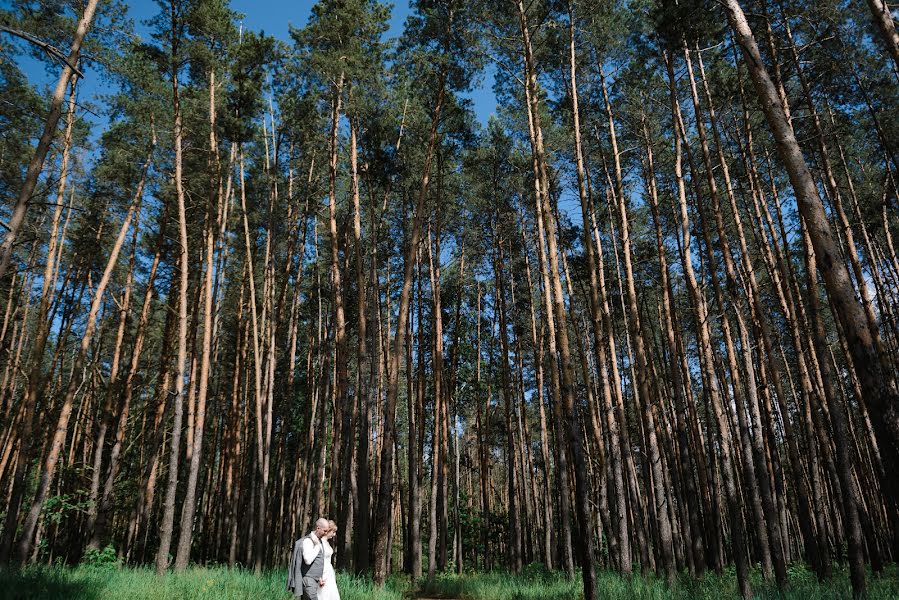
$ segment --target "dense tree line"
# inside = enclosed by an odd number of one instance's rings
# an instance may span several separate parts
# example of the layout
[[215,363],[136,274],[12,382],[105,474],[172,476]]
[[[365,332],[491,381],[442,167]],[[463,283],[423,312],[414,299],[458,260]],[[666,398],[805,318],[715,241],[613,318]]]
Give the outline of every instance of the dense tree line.
[[[750,597],[749,568],[786,587],[788,565],[804,562],[823,580],[847,562],[856,594],[864,595],[866,568],[877,574],[899,553],[899,260],[894,239],[899,233],[899,35],[883,0],[416,1],[398,39],[387,38],[389,7],[374,0],[321,0],[285,41],[247,30],[225,0],[162,0],[143,40],[115,1],[15,0],[2,13],[0,177],[4,229],[0,265],[0,488],[3,494],[0,558],[4,563],[75,562],[110,543],[127,563],[184,570],[192,560],[262,568],[285,564],[292,541],[323,513],[340,522],[337,556],[344,568],[383,580],[397,570],[419,577],[448,569],[521,569],[534,562],[584,576],[585,598],[594,598],[595,569],[700,575],[734,565],[743,596]],[[477,123],[468,94],[492,68],[499,107],[485,127]],[[15,62],[25,52],[46,60],[59,81],[51,92],[36,88]],[[101,102],[79,91],[84,78],[102,78],[109,93]]]

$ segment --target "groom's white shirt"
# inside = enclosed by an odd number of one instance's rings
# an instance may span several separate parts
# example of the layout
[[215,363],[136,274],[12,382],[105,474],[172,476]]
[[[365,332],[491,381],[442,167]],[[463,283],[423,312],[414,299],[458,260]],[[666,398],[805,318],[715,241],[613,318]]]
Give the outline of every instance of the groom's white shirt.
[[302,553],[304,562],[310,566],[317,556],[322,550],[322,544],[318,537],[317,537],[314,532],[302,540]]

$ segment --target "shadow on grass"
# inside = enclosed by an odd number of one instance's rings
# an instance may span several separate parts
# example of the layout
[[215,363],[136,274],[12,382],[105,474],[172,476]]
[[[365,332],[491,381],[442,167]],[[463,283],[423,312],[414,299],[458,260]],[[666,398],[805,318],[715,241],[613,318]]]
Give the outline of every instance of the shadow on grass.
[[56,598],[72,600],[93,600],[99,597],[88,581],[71,579],[58,569],[52,568],[30,567],[23,570],[0,568],[0,600],[32,600]]

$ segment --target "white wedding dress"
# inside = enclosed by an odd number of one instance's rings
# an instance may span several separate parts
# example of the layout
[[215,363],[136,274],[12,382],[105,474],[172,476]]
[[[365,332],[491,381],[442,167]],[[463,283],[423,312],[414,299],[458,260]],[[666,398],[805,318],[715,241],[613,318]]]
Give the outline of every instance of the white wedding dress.
[[334,551],[328,540],[323,541],[324,562],[323,577],[325,584],[319,591],[318,596],[318,600],[340,600],[340,595],[336,581],[336,573],[333,564],[333,557]]

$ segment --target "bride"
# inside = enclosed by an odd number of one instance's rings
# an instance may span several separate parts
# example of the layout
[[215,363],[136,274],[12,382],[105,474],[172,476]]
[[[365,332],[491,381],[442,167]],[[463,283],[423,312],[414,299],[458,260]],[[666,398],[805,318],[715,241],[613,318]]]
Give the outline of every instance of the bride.
[[330,526],[323,538],[324,566],[323,574],[324,584],[320,589],[318,595],[318,600],[340,600],[340,595],[336,581],[336,573],[333,566],[333,560],[334,550],[330,543],[336,534],[337,530],[337,524],[332,520],[328,522]]

